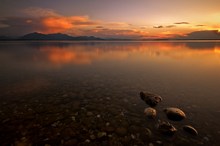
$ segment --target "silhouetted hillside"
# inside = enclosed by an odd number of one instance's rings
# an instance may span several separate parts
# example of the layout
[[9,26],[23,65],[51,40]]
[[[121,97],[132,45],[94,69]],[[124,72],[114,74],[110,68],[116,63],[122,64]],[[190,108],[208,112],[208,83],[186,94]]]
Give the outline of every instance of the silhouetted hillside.
[[186,39],[190,40],[194,39],[195,40],[219,40],[220,38],[220,32],[219,34],[218,30],[206,30],[202,31],[198,31],[192,32],[188,34],[185,36],[180,36],[173,39],[184,39],[188,40]]
[[12,38],[5,36],[0,36],[0,40],[10,40]]
[[44,34],[35,32],[33,33],[27,34],[19,38],[21,40],[103,40],[103,39],[92,36],[81,36],[75,37],[64,34],[59,33],[51,34]]

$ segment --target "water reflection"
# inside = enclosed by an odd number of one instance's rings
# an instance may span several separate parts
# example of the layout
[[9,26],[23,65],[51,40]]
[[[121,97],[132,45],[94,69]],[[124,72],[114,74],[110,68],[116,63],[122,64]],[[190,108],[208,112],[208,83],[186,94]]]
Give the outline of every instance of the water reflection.
[[[141,131],[145,128],[146,120],[143,116],[143,110],[146,106],[137,96],[138,92],[145,90],[152,91],[161,95],[164,99],[160,106],[161,110],[166,107],[173,106],[182,107],[187,115],[187,119],[184,124],[192,123],[199,131],[199,140],[211,134],[210,143],[217,143],[219,135],[219,126],[220,120],[217,115],[219,112],[220,92],[219,94],[220,78],[218,78],[220,71],[220,42],[204,42],[199,42],[0,42],[0,66],[1,70],[0,75],[1,82],[0,86],[1,98],[0,107],[1,121],[7,119],[11,119],[11,121],[3,123],[2,129],[0,128],[1,133],[8,134],[2,138],[3,140],[7,142],[15,139],[22,134],[12,135],[15,131],[25,131],[27,137],[40,141],[46,139],[58,131],[62,135],[53,135],[54,141],[62,136],[61,139],[65,139],[66,135],[62,133],[64,128],[70,129],[71,125],[74,131],[84,132],[84,125],[92,124],[90,118],[101,119],[105,116],[118,126],[119,121],[113,122],[125,110],[125,123],[128,118],[129,123],[139,125]],[[83,112],[85,108],[99,116],[86,116],[87,112]],[[44,128],[35,127],[39,132],[34,132],[32,125],[40,125]],[[58,128],[56,132],[51,131],[51,127]],[[102,124],[97,125],[105,125],[106,119],[103,118]],[[60,118],[61,123],[57,125],[57,118]],[[78,121],[85,121],[85,124],[77,123]],[[152,131],[157,140],[159,136]],[[13,131],[5,130],[6,126]],[[75,115],[78,120],[71,117]],[[39,133],[44,136],[39,138]],[[54,121],[58,127],[54,127]],[[9,138],[9,140],[4,140],[5,137]],[[179,139],[174,140],[178,143]],[[127,118],[127,114],[131,116]],[[194,143],[194,140],[189,143]],[[76,112],[81,114],[74,114]]]
[[215,42],[179,42],[175,43],[171,42],[121,42],[113,43],[117,45],[112,45],[112,42],[96,42],[95,45],[89,45],[86,43],[71,43],[64,45],[40,45],[39,49],[41,53],[34,57],[35,59],[39,60],[43,60],[47,62],[55,65],[74,64],[90,64],[95,61],[112,60],[125,60],[134,57],[139,58],[144,57],[144,58],[167,57],[177,60],[188,58],[206,58],[210,61],[220,61],[220,56],[219,52],[220,48],[220,44]]
[[1,43],[0,46],[1,50],[0,51],[1,62],[6,62],[1,66],[15,66],[15,64],[25,64],[26,66],[53,67],[61,66],[70,64],[75,65],[86,65],[98,62],[109,61],[120,61],[139,60],[146,61],[154,59],[164,59],[181,60],[200,61],[200,63],[220,64],[220,42],[17,42],[11,43]]

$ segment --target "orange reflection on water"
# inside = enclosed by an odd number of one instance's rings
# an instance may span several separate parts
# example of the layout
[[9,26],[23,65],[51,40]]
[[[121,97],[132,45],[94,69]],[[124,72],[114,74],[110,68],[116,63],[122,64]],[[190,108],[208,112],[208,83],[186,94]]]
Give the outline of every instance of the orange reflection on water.
[[70,52],[65,50],[56,49],[52,49],[54,50],[49,54],[49,60],[53,61],[51,62],[60,63],[66,63],[70,62],[70,61],[75,59],[76,57],[76,56],[74,52]]
[[113,61],[118,60],[130,60],[157,58],[176,59],[174,60],[189,59],[194,59],[194,61],[197,57],[200,61],[204,61],[217,59],[218,62],[220,62],[220,45],[216,45],[211,43],[177,42],[119,42],[102,42],[90,45],[81,43],[76,44],[70,42],[68,45],[64,46],[50,45],[52,46],[43,46],[39,49],[45,56],[48,61],[53,64],[57,65],[68,64],[72,63],[73,64],[90,64],[95,61],[100,61],[109,60]]
[[220,55],[220,48],[215,48],[214,51],[215,53],[219,53]]
[[42,52],[46,54],[47,56],[48,61],[53,62],[51,63],[56,64],[58,65],[70,63],[79,64],[89,64],[90,62],[90,58],[92,58],[92,54],[89,54],[85,52],[78,52],[74,50],[65,49],[57,47],[45,47],[40,49],[41,51]]

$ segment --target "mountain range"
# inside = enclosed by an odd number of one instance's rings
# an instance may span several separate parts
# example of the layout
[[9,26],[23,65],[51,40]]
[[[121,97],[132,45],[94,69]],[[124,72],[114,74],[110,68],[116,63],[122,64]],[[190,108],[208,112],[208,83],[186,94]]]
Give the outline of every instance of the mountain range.
[[66,34],[59,33],[49,34],[44,34],[36,32],[32,32],[34,33],[30,33],[23,36],[18,37],[14,37],[0,36],[0,40],[104,40],[104,39],[92,36],[75,36],[77,37],[70,36]]
[[93,36],[71,36],[66,34],[58,33],[50,34],[46,34],[35,32],[31,33],[18,37],[12,37],[4,36],[0,36],[0,41],[9,40],[68,40],[77,41],[81,41],[104,40],[113,40],[111,41],[118,40],[123,40],[127,41],[138,40],[220,40],[220,32],[217,30],[204,30],[202,31],[197,31],[189,33],[185,35],[180,36],[176,36],[172,38],[164,38],[158,39],[160,38],[154,39],[132,39],[114,38],[101,38]]

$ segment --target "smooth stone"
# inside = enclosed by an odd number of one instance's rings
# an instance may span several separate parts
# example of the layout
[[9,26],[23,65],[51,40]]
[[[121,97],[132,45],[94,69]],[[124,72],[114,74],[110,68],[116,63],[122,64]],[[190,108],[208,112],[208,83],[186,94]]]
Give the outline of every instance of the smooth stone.
[[114,132],[115,128],[111,126],[107,126],[105,129],[106,132],[110,133]]
[[168,122],[163,122],[161,123],[160,123],[158,128],[161,133],[167,136],[173,136],[177,130],[175,127]]
[[64,145],[67,146],[71,146],[78,145],[78,143],[77,139],[72,139],[70,140],[65,142]]
[[110,97],[106,97],[107,100],[111,100],[111,98]]
[[203,137],[204,140],[208,142],[209,140],[209,138],[207,137]]
[[146,128],[145,129],[146,134],[149,138],[152,134],[152,133],[150,129]]
[[133,134],[131,134],[131,138],[134,139],[137,137]]
[[198,134],[197,130],[193,127],[189,125],[185,125],[184,127],[183,125],[183,130],[192,135],[193,135],[197,136]]
[[127,129],[123,127],[119,127],[116,129],[116,133],[120,136],[125,136],[127,133]]
[[96,140],[96,136],[92,134],[91,136],[90,134],[90,139],[94,140],[95,138]]
[[157,144],[162,145],[163,143],[164,142],[157,140],[159,141],[156,141]]
[[105,132],[98,132],[97,137],[100,138],[107,136],[107,133]]
[[109,126],[111,124],[108,122],[104,125]]
[[148,92],[140,92],[140,95],[141,99],[145,101],[145,103],[152,107],[155,107],[158,103],[162,101],[162,97],[158,95]]
[[166,114],[168,118],[169,119],[175,121],[180,121],[184,119],[185,117],[186,119],[186,116],[184,112],[178,108],[171,107],[169,108],[164,109],[164,111]]
[[91,112],[87,112],[87,116],[93,116],[93,113]]
[[148,118],[152,119],[156,117],[156,110],[154,108],[148,107],[149,108],[145,108],[144,113]]
[[86,138],[85,143],[90,143],[91,142],[88,138],[87,140]]

